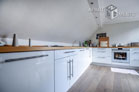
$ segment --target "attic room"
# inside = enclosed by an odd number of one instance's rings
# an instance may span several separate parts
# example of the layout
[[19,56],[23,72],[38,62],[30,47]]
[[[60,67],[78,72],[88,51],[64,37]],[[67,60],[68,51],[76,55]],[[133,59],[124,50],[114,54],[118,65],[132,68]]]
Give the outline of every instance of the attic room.
[[139,0],[71,0],[0,0],[0,92],[139,92],[139,24]]

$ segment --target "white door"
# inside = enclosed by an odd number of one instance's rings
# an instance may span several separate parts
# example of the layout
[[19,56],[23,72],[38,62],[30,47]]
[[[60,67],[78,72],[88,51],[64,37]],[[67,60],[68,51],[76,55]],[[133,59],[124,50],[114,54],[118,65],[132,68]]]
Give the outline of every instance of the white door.
[[133,49],[129,49],[131,50],[130,53],[130,66],[137,67],[139,67],[139,49],[137,48],[131,48]]
[[[31,78],[30,80],[32,81],[29,83],[32,83],[31,90],[30,92],[54,92],[54,52],[49,52],[47,57],[44,57],[40,59],[39,58],[34,67],[35,71],[33,75],[33,72],[30,78]],[[46,53],[47,55],[47,52]],[[39,81],[36,81],[37,80]]]
[[70,77],[69,68],[70,67],[69,58],[65,58],[57,60],[55,62],[55,92],[66,92],[68,90],[69,86],[69,81]]
[[89,57],[90,59],[89,66],[92,62],[92,48],[89,48]]
[[0,54],[1,59],[2,61],[4,60],[6,62],[2,63],[1,62],[0,73],[0,92],[54,92],[54,72],[53,74],[54,68],[54,52],[28,52],[24,53],[14,53]]
[[84,67],[85,66],[84,63],[85,62],[84,55],[85,51],[86,50],[82,49],[78,51],[80,52],[77,54],[78,62],[78,76],[79,76],[83,73]]

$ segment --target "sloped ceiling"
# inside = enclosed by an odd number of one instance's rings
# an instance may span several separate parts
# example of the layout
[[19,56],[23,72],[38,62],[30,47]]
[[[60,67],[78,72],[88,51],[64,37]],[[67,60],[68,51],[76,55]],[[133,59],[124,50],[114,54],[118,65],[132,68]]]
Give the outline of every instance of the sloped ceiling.
[[18,37],[22,39],[26,39],[31,38],[35,40],[49,41],[64,42],[72,42],[75,40],[80,41],[84,40],[89,39],[92,35],[97,29],[97,25],[93,15],[89,12],[89,8],[88,1],[86,0],[0,0],[0,34],[1,36],[5,35],[8,37],[12,37],[13,32],[14,33],[18,34]]

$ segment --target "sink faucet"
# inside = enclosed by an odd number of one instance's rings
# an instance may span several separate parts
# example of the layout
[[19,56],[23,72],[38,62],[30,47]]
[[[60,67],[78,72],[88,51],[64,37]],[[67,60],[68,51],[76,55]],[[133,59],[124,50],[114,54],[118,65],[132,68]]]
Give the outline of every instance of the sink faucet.
[[75,41],[77,40],[73,41],[72,46],[74,46],[74,44],[78,41]]

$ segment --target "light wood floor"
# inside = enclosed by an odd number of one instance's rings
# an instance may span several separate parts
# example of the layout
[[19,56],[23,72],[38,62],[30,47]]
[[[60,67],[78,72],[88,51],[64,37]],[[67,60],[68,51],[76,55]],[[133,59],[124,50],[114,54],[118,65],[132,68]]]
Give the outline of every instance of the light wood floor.
[[73,86],[68,92],[139,92],[139,76],[127,74],[115,73],[111,72],[110,67],[94,66],[90,66],[87,70]]

